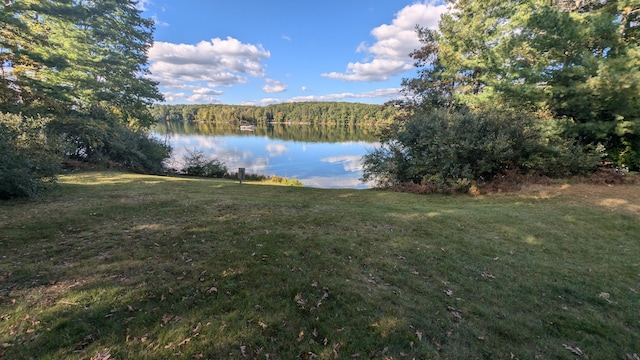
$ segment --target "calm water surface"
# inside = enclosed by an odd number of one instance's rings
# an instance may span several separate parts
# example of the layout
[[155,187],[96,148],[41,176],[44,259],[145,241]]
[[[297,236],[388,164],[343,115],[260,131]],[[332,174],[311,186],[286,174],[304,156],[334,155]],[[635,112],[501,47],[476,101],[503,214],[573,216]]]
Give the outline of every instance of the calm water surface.
[[241,131],[239,127],[223,126],[207,123],[160,123],[154,129],[155,135],[165,139],[173,148],[173,155],[170,165],[178,169],[182,167],[183,160],[188,151],[197,150],[203,152],[208,158],[223,161],[231,172],[237,172],[239,167],[244,167],[247,173],[271,176],[276,175],[301,180],[306,187],[331,188],[351,188],[362,189],[370,187],[359,180],[362,175],[361,158],[371,149],[378,145],[373,128],[342,127],[299,125],[278,125],[257,127],[254,131]]

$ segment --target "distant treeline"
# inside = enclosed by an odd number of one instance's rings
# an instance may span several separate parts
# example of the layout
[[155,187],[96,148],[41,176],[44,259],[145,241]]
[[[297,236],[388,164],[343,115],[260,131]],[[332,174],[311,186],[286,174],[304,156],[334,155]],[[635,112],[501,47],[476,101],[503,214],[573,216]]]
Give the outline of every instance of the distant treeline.
[[299,102],[297,103],[286,103],[263,106],[235,105],[220,105],[216,104],[200,105],[156,105],[151,108],[151,113],[157,121],[198,121],[222,123],[238,122],[256,124],[273,122],[278,123],[296,123],[350,125],[372,125],[392,122],[396,110],[390,106],[357,103],[335,102]]

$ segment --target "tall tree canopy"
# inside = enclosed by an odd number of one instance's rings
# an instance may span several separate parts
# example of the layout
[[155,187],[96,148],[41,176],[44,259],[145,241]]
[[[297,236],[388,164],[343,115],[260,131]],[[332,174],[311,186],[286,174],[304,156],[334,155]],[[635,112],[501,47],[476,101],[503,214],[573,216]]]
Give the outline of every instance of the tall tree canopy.
[[451,10],[441,18],[438,30],[418,29],[423,46],[412,54],[419,69],[418,78],[404,80],[403,85],[416,104],[434,107],[447,106],[477,108],[488,107],[507,107],[538,111],[547,109],[555,119],[567,118],[572,123],[565,132],[586,144],[603,144],[612,160],[636,168],[640,168],[640,50],[638,42],[640,34],[640,0],[447,0],[451,5]]
[[152,102],[162,99],[156,84],[147,78],[147,50],[151,46],[154,24],[152,20],[142,18],[134,0],[104,0],[98,1],[76,0],[5,0],[0,5],[0,21],[3,25],[0,34],[0,110],[8,112],[23,112],[42,115],[63,114],[73,110],[82,111],[97,106],[114,113],[125,123],[146,126],[154,122],[147,109]]
[[[0,174],[4,184],[0,197],[22,196],[31,194],[41,187],[38,181],[44,177],[55,180],[54,163],[43,164],[43,158],[48,162],[59,160],[59,154],[75,160],[114,165],[138,171],[155,172],[162,170],[162,162],[170,153],[170,147],[148,137],[144,130],[155,122],[148,109],[153,102],[163,99],[155,83],[147,78],[147,52],[152,43],[154,24],[152,20],[142,18],[136,0],[2,0],[0,4],[0,128],[8,133],[0,138],[0,147],[10,153],[3,155],[4,162]],[[40,152],[24,151],[29,147],[37,147]],[[23,184],[35,184],[25,191]],[[55,147],[46,142],[56,142]],[[42,168],[49,170],[44,175]],[[25,156],[34,158],[25,160]]]

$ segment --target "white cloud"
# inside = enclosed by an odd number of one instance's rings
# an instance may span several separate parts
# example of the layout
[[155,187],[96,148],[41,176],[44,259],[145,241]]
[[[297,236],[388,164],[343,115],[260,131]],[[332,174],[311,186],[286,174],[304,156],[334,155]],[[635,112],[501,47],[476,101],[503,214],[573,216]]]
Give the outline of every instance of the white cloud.
[[415,29],[417,25],[427,28],[436,29],[441,15],[447,10],[447,5],[436,5],[432,2],[424,2],[406,6],[397,13],[391,24],[384,24],[373,29],[370,34],[377,40],[371,47],[363,42],[357,47],[356,52],[367,52],[372,59],[361,62],[349,63],[345,72],[333,72],[321,74],[324,77],[348,81],[385,81],[391,76],[395,76],[412,68],[412,61],[409,55],[413,50],[417,49],[421,46]]
[[352,99],[361,99],[384,98],[394,98],[400,96],[401,88],[388,88],[384,89],[379,89],[371,91],[359,93],[351,93],[351,92],[321,95],[297,96],[286,101],[290,102],[319,101],[340,101]]
[[186,98],[187,94],[183,92],[163,92],[163,95],[165,99],[165,101],[170,102],[177,102]]
[[135,6],[137,10],[141,11],[145,11],[148,9],[148,5],[152,2],[149,0],[138,0],[138,1]]
[[347,73],[342,73],[334,72],[323,74],[321,75],[325,77],[347,81],[364,81],[368,82],[375,81],[386,81],[389,76],[393,76],[412,69],[412,64],[406,60],[399,60],[384,58],[374,58],[371,62],[365,63],[349,63],[347,67]]
[[[248,81],[248,76],[257,77],[263,77],[265,73],[262,62],[270,57],[270,52],[264,49],[261,45],[245,44],[234,38],[228,37],[225,40],[216,37],[210,41],[202,41],[194,45],[190,44],[177,44],[165,42],[155,42],[149,51],[151,78],[159,82],[160,87],[172,89],[202,88],[205,83],[207,88],[228,87]],[[200,94],[195,92],[191,96],[192,101],[197,102],[208,99],[218,94],[201,90]],[[165,92],[165,97],[169,98]]]
[[281,82],[276,80],[270,79],[265,79],[266,83],[262,88],[264,92],[271,93],[278,93],[283,92],[287,90],[287,84]]
[[371,91],[359,93],[353,93],[349,92],[323,95],[318,95],[298,96],[287,99],[265,98],[258,101],[247,101],[241,104],[243,105],[264,106],[266,105],[293,102],[305,102],[328,101],[339,101],[363,99],[386,98],[397,98],[401,96],[401,88],[387,88],[385,89],[379,89]]
[[157,15],[152,15],[151,18],[154,22],[156,26],[160,26],[165,27],[169,26],[169,23],[165,22],[160,20]]
[[195,103],[212,103],[217,102],[215,98],[223,94],[224,92],[208,88],[197,88],[192,90],[192,95],[186,98],[187,101]]
[[272,104],[278,104],[283,102],[283,100],[275,98],[265,98],[258,101],[246,101],[241,103],[241,105],[258,106],[264,106]]

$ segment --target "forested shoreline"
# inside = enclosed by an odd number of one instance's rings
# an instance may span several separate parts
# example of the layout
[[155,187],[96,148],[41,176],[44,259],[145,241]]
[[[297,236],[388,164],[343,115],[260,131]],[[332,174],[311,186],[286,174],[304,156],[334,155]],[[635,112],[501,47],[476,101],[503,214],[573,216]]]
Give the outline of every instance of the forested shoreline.
[[253,124],[268,123],[293,123],[347,125],[373,125],[390,123],[394,120],[395,108],[391,106],[357,103],[335,102],[291,102],[264,106],[212,104],[196,105],[155,105],[150,110],[153,117],[158,121],[196,121],[220,123],[232,123],[236,122]]

